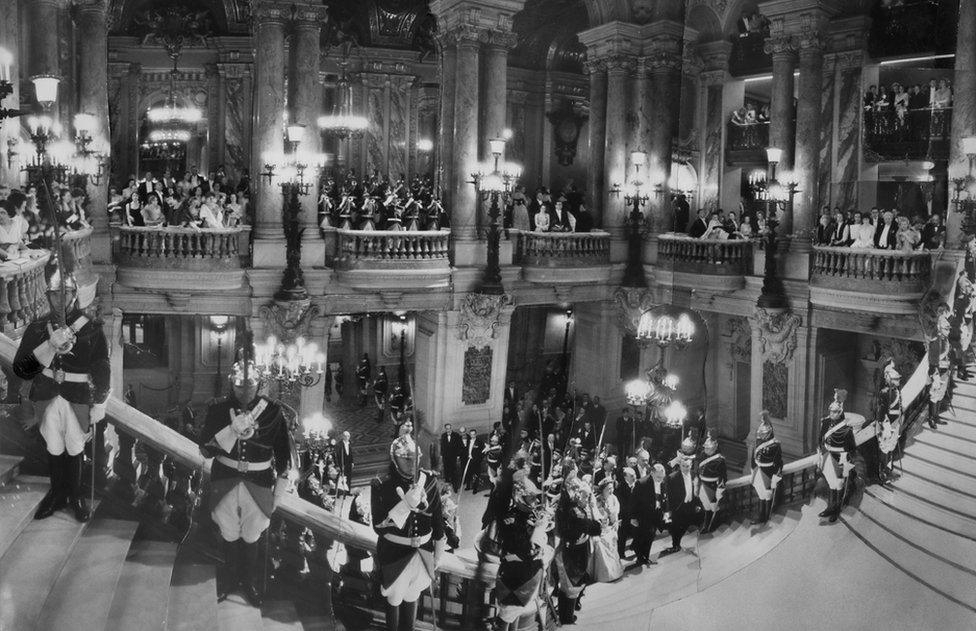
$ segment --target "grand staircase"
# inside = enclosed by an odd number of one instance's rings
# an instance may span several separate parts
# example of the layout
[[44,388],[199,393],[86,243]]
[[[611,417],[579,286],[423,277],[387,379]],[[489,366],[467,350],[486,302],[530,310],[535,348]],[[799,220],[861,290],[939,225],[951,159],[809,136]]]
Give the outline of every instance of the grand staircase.
[[898,569],[934,591],[976,613],[976,380],[957,382],[951,408],[941,416],[948,423],[933,430],[926,426],[910,440],[898,470],[902,475],[887,488],[872,486],[867,488],[858,509],[846,509],[841,518],[858,537]]
[[0,455],[0,631],[17,631],[67,629],[126,631],[160,630],[187,631],[218,629],[240,631],[327,630],[338,628],[326,611],[284,598],[268,600],[260,609],[250,607],[237,594],[218,604],[216,597],[214,561],[194,552],[192,546],[179,547],[175,541],[161,539],[105,500],[96,504],[91,521],[82,525],[64,510],[45,520],[35,521],[32,516],[48,487],[47,479],[19,473],[20,458]]

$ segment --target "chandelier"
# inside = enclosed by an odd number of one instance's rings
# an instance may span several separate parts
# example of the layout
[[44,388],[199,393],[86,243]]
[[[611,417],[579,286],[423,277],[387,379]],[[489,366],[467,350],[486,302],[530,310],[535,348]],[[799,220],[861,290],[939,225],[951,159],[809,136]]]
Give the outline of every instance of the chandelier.
[[353,106],[353,95],[351,86],[348,79],[347,72],[348,61],[344,58],[340,63],[340,72],[337,86],[336,101],[331,114],[319,117],[317,122],[320,129],[329,135],[341,139],[362,136],[369,126],[369,121],[363,116],[354,113]]
[[306,445],[310,448],[316,450],[323,450],[330,446],[330,434],[333,428],[333,422],[325,417],[322,412],[318,411],[301,420],[302,436]]
[[308,342],[300,336],[292,343],[286,345],[272,335],[262,344],[255,344],[255,368],[259,374],[268,379],[276,381],[280,388],[287,390],[297,385],[303,387],[311,387],[318,384],[324,372],[325,355],[319,351],[317,344]]
[[652,309],[642,314],[637,327],[637,338],[639,342],[651,342],[660,346],[684,346],[694,339],[695,325],[688,313],[682,313],[677,315],[669,313],[657,313]]
[[687,415],[687,410],[683,404],[674,398],[679,381],[677,376],[666,371],[660,363],[646,371],[646,377],[632,380],[625,385],[625,393],[628,404],[635,406],[643,406],[654,411],[654,415],[663,419],[671,426],[680,426],[683,422]]

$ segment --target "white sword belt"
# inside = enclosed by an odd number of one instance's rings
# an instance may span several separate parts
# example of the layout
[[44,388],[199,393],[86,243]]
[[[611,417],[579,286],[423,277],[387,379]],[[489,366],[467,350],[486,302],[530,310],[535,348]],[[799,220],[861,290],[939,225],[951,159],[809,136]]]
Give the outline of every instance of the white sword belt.
[[775,466],[775,463],[771,462],[765,462],[757,461],[756,464],[760,467],[770,467]]
[[845,453],[847,450],[843,447],[826,446],[826,450],[835,453]]
[[382,535],[387,540],[396,544],[418,548],[430,541],[431,537],[431,533],[415,537],[406,537],[390,533],[386,533]]
[[242,473],[257,471],[264,471],[271,468],[271,461],[255,462],[250,462],[243,460],[236,460],[219,454],[215,459],[219,462]]
[[701,477],[699,479],[703,482],[716,482],[720,479],[717,477],[710,477],[700,476]]
[[78,383],[87,383],[89,379],[89,375],[86,373],[80,373],[66,372],[58,370],[53,370],[49,368],[45,368],[41,371],[43,375],[59,383],[65,382]]

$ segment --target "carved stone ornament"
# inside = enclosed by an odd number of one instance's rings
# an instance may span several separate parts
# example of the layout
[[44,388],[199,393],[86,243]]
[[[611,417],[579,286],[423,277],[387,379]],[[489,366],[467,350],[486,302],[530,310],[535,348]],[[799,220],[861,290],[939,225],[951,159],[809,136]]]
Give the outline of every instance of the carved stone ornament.
[[751,342],[751,328],[745,318],[739,317],[731,317],[727,323],[727,333],[729,337],[729,345],[730,359],[728,363],[730,381],[734,376],[735,366],[737,362],[749,362],[751,358],[752,347]]
[[457,332],[458,338],[463,341],[494,339],[500,321],[503,308],[514,303],[511,294],[492,295],[473,293],[464,295],[460,305],[460,314]]
[[788,311],[776,311],[757,307],[755,313],[755,317],[759,326],[759,340],[761,344],[763,360],[772,363],[786,363],[791,359],[797,346],[797,330],[801,323],[801,316]]
[[259,314],[265,324],[265,331],[267,336],[274,336],[283,343],[287,344],[292,342],[298,337],[308,337],[310,322],[321,313],[320,306],[312,304],[311,299],[302,300],[276,300],[271,303],[260,307]]
[[621,287],[614,292],[613,297],[617,305],[618,315],[618,325],[626,332],[636,335],[639,319],[642,314],[655,306],[650,290],[639,288],[625,288]]
[[568,166],[573,164],[577,151],[577,146],[582,125],[588,117],[575,107],[571,100],[565,99],[560,109],[546,114],[547,118],[553,127],[553,134],[555,141],[555,150],[559,165]]

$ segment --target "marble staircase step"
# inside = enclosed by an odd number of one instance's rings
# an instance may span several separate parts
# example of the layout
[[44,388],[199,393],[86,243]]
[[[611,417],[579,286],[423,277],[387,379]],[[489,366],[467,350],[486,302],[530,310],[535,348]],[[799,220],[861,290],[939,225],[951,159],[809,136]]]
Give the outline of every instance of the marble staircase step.
[[976,424],[971,423],[970,415],[976,415],[976,412],[970,412],[956,408],[955,411],[948,411],[941,416],[942,420],[947,421],[947,425],[941,425],[935,431],[968,441],[974,445],[973,450],[976,451]]
[[849,507],[844,512],[841,518],[860,539],[890,563],[928,588],[965,607],[976,613],[976,577],[926,552],[907,544],[904,540],[880,526],[861,512]]
[[263,627],[264,631],[303,631],[303,626],[294,602],[286,600],[274,600],[264,602],[260,610],[263,621]]
[[0,454],[0,486],[6,485],[18,475],[19,471],[19,466],[22,460],[22,458],[18,456],[6,455]]
[[[948,432],[937,430],[933,430],[926,428],[920,434],[916,436],[915,441],[933,446],[939,449],[945,449],[964,456],[976,453],[976,442],[972,442],[958,437]],[[938,426],[942,428],[947,426]]]
[[15,478],[12,482],[0,487],[0,559],[4,555],[26,526],[32,522],[34,512],[50,486],[40,483],[28,482]]
[[919,462],[923,461],[931,465],[941,467],[950,471],[959,473],[964,475],[976,477],[976,449],[971,457],[938,448],[926,443],[916,441],[905,449],[903,465],[907,467],[914,466],[913,462]]
[[891,506],[872,496],[865,494],[858,508],[867,517],[910,545],[920,548],[943,561],[960,567],[972,574],[972,580],[976,581],[976,548],[972,541],[908,516],[895,510]]
[[0,608],[0,629],[20,630],[38,628],[35,622],[45,604],[46,599],[78,539],[87,526],[78,522],[63,510],[46,519],[29,521],[0,559],[0,593],[3,599]]
[[160,597],[168,593],[177,552],[177,544],[170,542],[143,540],[136,540],[131,545],[121,571],[117,589],[109,611],[107,628],[131,631],[161,631],[166,628],[168,598]]
[[218,623],[216,628],[220,631],[263,631],[264,623],[261,610],[248,604],[240,594],[235,592],[230,595],[223,601],[217,604],[217,611]]
[[954,470],[940,463],[935,464],[907,456],[903,461],[905,472],[921,477],[933,482],[944,484],[951,487],[957,487],[964,490],[968,487],[970,493],[976,494],[976,475],[968,474],[963,471]]
[[971,519],[976,519],[976,496],[965,494],[959,490],[946,485],[930,481],[914,475],[907,469],[904,474],[893,484],[894,488],[911,495],[916,498],[945,510],[958,514]]
[[951,407],[946,410],[941,416],[947,420],[951,419],[956,423],[969,427],[976,427],[976,400],[968,399],[961,399],[954,397]]
[[174,563],[169,590],[167,621],[166,631],[211,631],[218,628],[215,568],[212,563],[181,551]]
[[41,629],[62,629],[75,628],[81,619],[89,629],[105,629],[123,565],[139,522],[106,518],[96,512],[82,536],[77,540],[59,575],[53,585],[37,621],[37,627]]
[[922,521],[935,528],[945,530],[957,536],[976,542],[976,519],[968,518],[958,514],[943,510],[896,489],[885,489],[878,486],[870,486],[865,491],[865,495],[883,502],[906,519],[913,519]]

